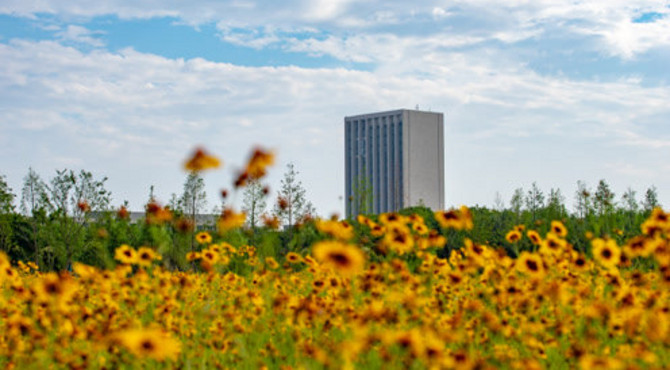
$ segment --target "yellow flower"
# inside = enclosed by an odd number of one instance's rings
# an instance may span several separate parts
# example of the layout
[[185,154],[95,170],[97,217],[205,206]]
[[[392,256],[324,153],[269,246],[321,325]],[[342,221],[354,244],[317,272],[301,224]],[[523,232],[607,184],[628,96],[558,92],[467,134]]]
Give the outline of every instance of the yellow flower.
[[403,224],[394,224],[389,226],[388,230],[384,236],[384,245],[392,251],[401,255],[410,252],[414,246],[414,241],[408,227]]
[[265,260],[266,265],[271,269],[277,269],[279,266],[278,262],[272,257],[266,257]]
[[341,221],[325,220],[317,219],[315,225],[318,230],[331,236],[341,240],[350,240],[353,236],[353,227],[345,221]]
[[516,262],[516,270],[533,278],[540,278],[544,277],[546,272],[543,261],[540,255],[531,253],[524,251],[518,258]]
[[379,216],[379,220],[382,224],[387,226],[393,224],[402,224],[406,223],[406,221],[405,217],[396,213],[392,212],[390,213],[386,213],[382,214]]
[[542,243],[542,239],[537,231],[533,230],[529,230],[526,234],[529,239],[533,245],[539,245]]
[[550,231],[554,234],[561,238],[565,238],[567,235],[567,229],[562,222],[554,220],[551,223]]
[[168,359],[175,360],[181,351],[181,344],[178,339],[172,338],[170,334],[158,329],[134,329],[124,331],[116,335],[120,344],[136,356],[143,358],[149,358],[161,361]]
[[151,265],[154,260],[158,259],[158,255],[153,249],[146,247],[140,247],[137,253],[137,264],[141,266],[147,267]]
[[201,259],[202,257],[202,262],[208,264],[212,266],[218,262],[219,258],[219,254],[209,249],[205,249],[200,252]]
[[222,213],[219,217],[217,221],[217,227],[220,233],[223,233],[232,229],[239,228],[244,224],[246,217],[246,213],[237,213],[229,208],[225,208]]
[[567,246],[567,241],[558,237],[556,234],[551,232],[546,235],[546,238],[542,242],[539,251],[543,254],[548,255],[552,255],[556,256],[562,254],[566,250]]
[[207,232],[203,231],[204,232],[199,232],[195,237],[197,242],[200,244],[204,244],[211,243],[212,239],[211,235]]
[[365,263],[365,254],[356,246],[337,241],[322,241],[315,244],[313,248],[313,255],[323,266],[343,275],[353,275],[362,271]]
[[604,239],[597,238],[591,241],[592,247],[592,251],[594,259],[602,266],[608,269],[615,269],[620,260],[621,252],[620,248],[617,245],[615,240],[611,239],[604,240]]
[[521,232],[515,229],[510,231],[506,234],[506,240],[511,243],[515,243],[519,241],[520,240],[522,236]]
[[266,172],[266,168],[274,163],[274,155],[272,152],[264,150],[260,148],[256,148],[253,153],[247,165],[246,171],[251,178],[258,179],[264,176]]
[[637,236],[627,241],[625,246],[623,247],[623,251],[629,258],[644,257],[649,257],[660,243],[660,239],[654,239],[646,238],[643,236]]
[[442,211],[435,212],[435,217],[437,221],[442,228],[452,228],[458,230],[464,229],[467,230],[471,230],[473,226],[472,214],[466,206],[462,206],[460,210],[456,210]]
[[201,258],[201,256],[200,252],[188,252],[186,255],[186,260],[190,262]]
[[198,148],[193,154],[190,159],[185,162],[184,166],[186,170],[195,172],[204,170],[209,169],[214,169],[220,167],[220,160],[217,158],[205,152],[202,148]]
[[131,247],[125,244],[124,244],[115,250],[115,259],[123,264],[137,264],[137,254],[135,250]]
[[302,257],[298,254],[294,252],[290,252],[286,254],[286,260],[290,263],[298,263],[302,262]]

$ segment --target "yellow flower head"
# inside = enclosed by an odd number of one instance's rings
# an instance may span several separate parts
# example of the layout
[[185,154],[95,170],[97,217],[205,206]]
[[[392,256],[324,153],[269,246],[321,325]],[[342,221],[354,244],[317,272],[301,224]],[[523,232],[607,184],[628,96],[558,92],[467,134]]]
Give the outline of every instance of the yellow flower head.
[[151,265],[154,260],[158,260],[160,256],[152,249],[147,247],[140,247],[137,252],[137,264],[141,266],[147,267]]
[[115,259],[123,264],[137,264],[137,253],[134,248],[130,247],[129,245],[123,244],[115,250]]
[[222,213],[219,217],[217,221],[217,227],[220,233],[223,233],[233,229],[241,227],[244,223],[246,218],[246,213],[237,213],[230,208],[225,208]]
[[208,169],[214,169],[220,167],[220,160],[217,158],[205,152],[205,150],[201,148],[197,148],[193,154],[190,159],[185,162],[184,167],[187,170],[196,172]]
[[178,339],[172,338],[170,334],[158,329],[134,329],[132,330],[127,330],[117,334],[117,338],[121,345],[137,357],[144,358],[149,358],[160,361],[168,359],[175,360],[181,351],[181,344]]
[[521,240],[522,236],[521,232],[516,229],[512,229],[514,230],[510,230],[506,235],[506,240],[511,243],[515,243]]
[[606,239],[597,238],[591,241],[593,257],[599,264],[608,269],[615,269],[619,262],[620,261],[621,251],[615,240],[611,239]]
[[516,270],[533,278],[541,278],[545,276],[546,272],[542,258],[539,254],[530,253],[523,251],[517,259],[516,264]]
[[206,244],[211,243],[212,239],[211,235],[207,232],[203,231],[204,232],[199,232],[195,237],[197,242],[200,244]]
[[551,222],[550,232],[561,238],[565,238],[567,235],[567,229],[563,224],[562,222],[555,220]]
[[317,243],[313,247],[313,255],[323,266],[343,275],[353,275],[362,271],[365,264],[365,254],[356,246],[337,241],[322,241]]

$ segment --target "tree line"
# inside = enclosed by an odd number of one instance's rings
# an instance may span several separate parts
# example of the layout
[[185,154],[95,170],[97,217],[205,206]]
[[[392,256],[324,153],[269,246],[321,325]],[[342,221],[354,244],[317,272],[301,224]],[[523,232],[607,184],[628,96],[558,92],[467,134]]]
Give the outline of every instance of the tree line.
[[[202,230],[214,230],[215,218],[202,218],[207,208],[204,180],[196,173],[188,173],[181,194],[172,194],[165,208],[170,210],[172,221],[162,224],[151,223],[148,218],[135,223],[129,220],[127,202],[120,206],[112,206],[111,194],[105,187],[107,177],[96,178],[88,171],[59,170],[47,183],[34,170],[29,169],[18,197],[9,187],[4,177],[0,175],[0,248],[14,260],[35,261],[42,270],[69,270],[75,261],[102,267],[112,266],[115,249],[123,244],[152,247],[162,255],[164,267],[175,269],[187,269],[191,267],[185,259],[186,253],[197,248],[195,234]],[[506,240],[505,235],[519,224],[542,233],[548,231],[551,220],[561,220],[569,230],[568,240],[577,250],[588,253],[592,237],[611,237],[622,243],[640,233],[640,226],[654,207],[660,207],[656,187],[650,187],[639,201],[635,191],[629,188],[618,198],[604,179],[593,190],[580,180],[574,195],[574,209],[569,211],[561,189],[552,189],[546,194],[534,182],[529,190],[516,188],[507,206],[498,193],[492,207],[476,206],[470,208],[474,221],[474,229],[469,231],[440,230],[432,210],[421,206],[402,209],[399,213],[408,215],[414,213],[421,215],[429,228],[437,230],[447,238],[447,245],[439,254],[443,255],[462,246],[465,238],[507,250],[513,256],[532,246],[527,240],[512,244]],[[298,172],[293,164],[289,164],[274,198],[263,184],[251,181],[243,190],[242,209],[247,215],[245,227],[227,233],[223,239],[234,246],[253,245],[259,249],[259,256],[281,258],[289,251],[307,253],[313,242],[323,238],[314,225],[315,210],[298,178]],[[349,219],[355,231],[354,241],[374,254],[377,238],[371,235],[369,230],[354,219]],[[213,208],[218,212],[226,208],[230,195],[222,191],[220,203]],[[151,186],[146,208],[158,204]],[[379,215],[368,215],[375,220]]]
[[[188,268],[184,255],[196,248],[194,235],[200,230],[213,230],[217,214],[223,211],[229,198],[227,189],[222,191],[221,203],[208,210],[204,179],[197,172],[188,172],[180,195],[172,193],[165,207],[170,212],[171,222],[161,225],[154,224],[145,218],[139,222],[131,222],[127,201],[119,206],[112,205],[112,194],[106,187],[107,177],[97,178],[90,172],[83,170],[77,172],[68,169],[58,170],[47,182],[30,167],[18,196],[9,186],[4,176],[0,175],[0,248],[14,260],[33,261],[43,270],[56,270],[71,269],[73,262],[78,261],[97,266],[106,267],[113,265],[114,250],[123,243],[135,246],[145,245],[157,249],[164,257],[166,266],[173,268]],[[289,163],[272,208],[268,209],[269,189],[255,180],[243,189],[242,209],[247,215],[247,227],[228,237],[238,244],[250,244],[268,239],[259,231],[276,229],[315,217],[315,208],[307,198],[305,189],[299,179],[294,164]],[[145,209],[160,204],[151,185]],[[280,235],[272,238],[275,242],[285,237]]]

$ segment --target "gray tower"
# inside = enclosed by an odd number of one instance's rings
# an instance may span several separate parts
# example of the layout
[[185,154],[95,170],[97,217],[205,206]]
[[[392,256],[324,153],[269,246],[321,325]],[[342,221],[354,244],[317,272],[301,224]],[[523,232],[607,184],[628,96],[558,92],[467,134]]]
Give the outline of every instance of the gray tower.
[[422,204],[434,210],[444,209],[444,156],[443,113],[437,113],[403,109],[399,110],[345,117],[345,173],[346,213],[347,217],[354,217],[360,213],[381,213],[395,211],[403,208]]

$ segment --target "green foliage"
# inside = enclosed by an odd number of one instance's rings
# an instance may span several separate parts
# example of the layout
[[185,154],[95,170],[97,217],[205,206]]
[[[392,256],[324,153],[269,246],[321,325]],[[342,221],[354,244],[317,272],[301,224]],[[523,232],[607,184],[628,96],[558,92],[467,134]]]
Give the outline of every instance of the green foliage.
[[[162,255],[164,267],[173,270],[186,270],[191,268],[184,255],[195,247],[197,251],[202,247],[194,243],[194,233],[208,226],[202,225],[194,231],[178,230],[173,223],[158,225],[142,221],[134,223],[118,217],[109,207],[111,200],[109,192],[104,189],[106,178],[96,181],[89,172],[58,171],[48,185],[31,168],[24,179],[20,205],[21,213],[17,213],[13,206],[5,206],[0,214],[0,249],[6,252],[12,260],[36,261],[42,270],[61,270],[70,268],[74,260],[100,267],[108,267],[114,264],[114,251],[122,244],[152,247]],[[551,189],[546,198],[536,184],[527,192],[517,188],[507,210],[500,198],[495,208],[475,207],[470,208],[474,221],[474,229],[469,231],[440,230],[432,209],[422,206],[410,207],[398,211],[403,215],[420,215],[429,229],[439,230],[447,240],[446,247],[437,254],[444,256],[463,246],[465,239],[503,249],[512,256],[534,248],[525,236],[519,243],[511,244],[504,237],[517,225],[525,225],[526,230],[537,230],[542,236],[548,231],[552,220],[561,220],[570,232],[566,238],[577,250],[586,253],[590,250],[590,240],[586,236],[587,231],[595,237],[609,236],[621,244],[639,232],[641,223],[647,218],[653,206],[658,206],[656,188],[649,188],[641,204],[637,203],[635,191],[628,189],[622,196],[618,205],[606,182],[601,180],[594,194],[581,180],[575,195],[575,213],[568,213],[565,200],[559,189]],[[310,253],[313,244],[325,238],[316,228],[312,220],[277,231],[258,225],[258,217],[265,208],[265,194],[259,183],[250,185],[246,203],[253,210],[254,226],[230,231],[219,238],[235,247],[256,245],[259,258],[272,257],[281,262],[287,252]],[[351,242],[360,245],[373,258],[380,258],[378,246],[381,237],[373,237],[368,227],[360,224],[355,220],[348,220],[354,229],[354,238]],[[178,199],[181,205],[187,205],[187,194],[196,194],[196,211],[200,210],[197,200],[203,190],[202,178],[190,175],[185,184],[184,195]],[[285,181],[288,190],[300,195],[292,199],[298,204],[297,198],[303,197],[300,183],[295,180],[296,171],[289,165]],[[14,197],[1,176],[0,189],[4,192],[3,199],[13,201]],[[231,268],[238,272],[250,271],[250,267],[231,261]],[[188,217],[194,210],[175,209],[175,217]],[[84,199],[95,212],[85,212],[76,205]],[[299,217],[301,207],[296,206],[290,218]],[[367,215],[371,220],[378,222],[378,215]],[[280,196],[289,194],[280,190]]]
[[302,184],[297,178],[298,173],[293,163],[289,163],[283,179],[281,181],[281,188],[278,194],[278,199],[273,212],[280,220],[284,225],[291,226],[295,224],[297,220],[301,220],[306,216],[314,216],[316,212],[314,207],[311,202],[306,199],[306,191]]

